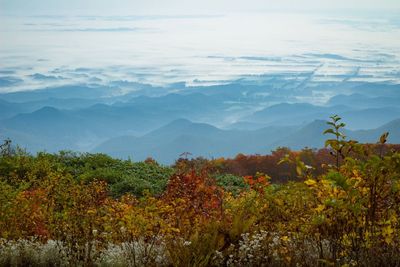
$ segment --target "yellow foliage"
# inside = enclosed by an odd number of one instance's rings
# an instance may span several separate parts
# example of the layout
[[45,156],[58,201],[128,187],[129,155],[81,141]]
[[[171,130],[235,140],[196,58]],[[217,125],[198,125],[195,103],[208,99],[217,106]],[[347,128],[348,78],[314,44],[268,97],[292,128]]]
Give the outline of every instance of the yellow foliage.
[[309,186],[312,187],[316,185],[318,183],[313,179],[307,179],[304,183]]

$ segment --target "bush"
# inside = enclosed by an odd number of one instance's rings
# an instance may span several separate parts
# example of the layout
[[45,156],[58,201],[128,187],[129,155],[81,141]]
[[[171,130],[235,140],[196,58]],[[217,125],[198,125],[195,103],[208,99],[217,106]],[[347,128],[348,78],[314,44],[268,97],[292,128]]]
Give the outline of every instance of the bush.
[[[321,162],[314,159],[310,150],[304,150],[300,153],[289,151],[282,163],[293,172],[292,182],[271,184],[269,176],[256,172],[254,176],[241,177],[227,174],[208,173],[210,163],[203,159],[178,161],[176,173],[172,168],[160,166],[152,160],[139,163],[113,159],[104,155],[66,153],[54,154],[40,153],[34,156],[18,151],[0,156],[0,266],[58,266],[62,265],[101,266],[313,266],[400,266],[400,153],[384,149],[388,135],[384,133],[378,144],[366,146],[345,138],[341,130],[343,125],[335,115],[330,123],[331,129],[325,133],[335,136],[327,142],[327,151],[332,152],[332,163],[320,168],[307,165]],[[247,157],[243,155],[237,158],[238,162],[257,161],[259,157]],[[274,161],[279,153],[287,150],[280,150],[274,156]],[[223,161],[218,159],[218,165],[223,165]]]

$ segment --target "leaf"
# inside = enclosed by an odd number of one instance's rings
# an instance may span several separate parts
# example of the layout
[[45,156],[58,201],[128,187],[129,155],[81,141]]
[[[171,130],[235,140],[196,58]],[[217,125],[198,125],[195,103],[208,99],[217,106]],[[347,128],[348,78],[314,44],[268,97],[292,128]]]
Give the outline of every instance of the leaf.
[[350,186],[349,185],[345,176],[344,177],[341,173],[335,172],[329,172],[326,178],[329,180],[333,181],[335,185],[343,189],[344,190],[348,190]]
[[279,206],[284,206],[284,203],[282,199],[276,198],[275,200],[274,198],[274,203],[275,203]]
[[315,211],[320,212],[321,212],[325,209],[325,205],[321,204],[320,203],[317,207],[316,209],[315,207]]
[[309,179],[304,182],[304,183],[309,186],[311,186],[311,187],[316,185],[318,183],[313,179]]
[[281,159],[278,163],[278,165],[285,163],[290,163],[291,161],[289,157],[289,154],[287,154],[282,158]]
[[385,132],[385,133],[381,135],[379,142],[381,144],[385,144],[387,142],[387,138],[389,134],[389,132]]
[[287,163],[288,161],[288,160],[284,158],[280,160],[279,161],[277,164],[278,165],[280,165],[284,163]]
[[332,116],[330,117],[335,123],[340,120],[342,119],[337,115]]
[[384,228],[383,227],[382,234],[383,236],[385,241],[387,244],[391,244],[393,240],[393,235],[394,231],[392,227],[390,226],[392,225],[389,225]]
[[337,140],[333,139],[329,139],[325,141],[325,147],[329,147],[329,145],[332,149],[336,150],[339,150],[339,145]]
[[323,134],[329,134],[327,133],[332,134],[336,134],[333,129],[328,129],[324,131]]
[[325,145],[323,146],[327,147],[331,145],[332,141],[333,140],[326,140],[325,143]]
[[341,128],[345,127],[347,125],[345,123],[341,123],[336,126],[338,129]]
[[296,168],[296,172],[298,176],[301,176],[303,172],[302,168],[300,167],[302,166],[297,165]]
[[354,140],[349,140],[348,143],[350,145],[354,145],[358,143],[358,141]]
[[282,235],[281,240],[285,242],[289,241],[289,237],[287,236],[283,236]]

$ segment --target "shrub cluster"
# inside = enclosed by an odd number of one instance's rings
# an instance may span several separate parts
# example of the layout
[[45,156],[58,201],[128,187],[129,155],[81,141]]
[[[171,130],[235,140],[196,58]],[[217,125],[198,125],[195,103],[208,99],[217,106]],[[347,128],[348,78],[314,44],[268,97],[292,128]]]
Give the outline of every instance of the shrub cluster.
[[260,172],[242,177],[218,171],[215,159],[213,168],[193,165],[193,161],[181,160],[173,168],[161,166],[151,160],[140,163],[112,159],[104,155],[79,154],[64,152],[55,155],[43,153],[33,156],[17,150],[10,153],[3,153],[0,160],[0,266],[7,266],[240,266],[400,266],[400,153],[386,149],[387,134],[382,136],[377,146],[366,146],[345,138],[341,131],[340,118],[332,117],[331,130],[325,131],[334,137],[327,140],[327,146],[332,158],[325,166],[313,166],[291,152],[282,156],[281,164],[291,165],[294,171],[292,181],[277,184],[272,182],[273,178]]

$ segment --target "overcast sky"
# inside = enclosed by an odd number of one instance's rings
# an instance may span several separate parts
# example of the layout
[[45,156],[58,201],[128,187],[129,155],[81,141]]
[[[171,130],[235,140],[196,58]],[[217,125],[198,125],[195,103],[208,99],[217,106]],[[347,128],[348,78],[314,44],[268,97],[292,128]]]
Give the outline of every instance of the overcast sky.
[[69,15],[138,15],[161,14],[222,14],[232,12],[243,12],[276,10],[307,11],[345,9],[372,9],[391,10],[396,9],[400,10],[400,0],[0,0],[0,13],[12,15],[37,15],[41,14],[54,15],[60,14]]

